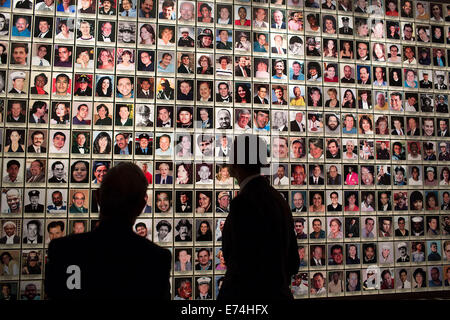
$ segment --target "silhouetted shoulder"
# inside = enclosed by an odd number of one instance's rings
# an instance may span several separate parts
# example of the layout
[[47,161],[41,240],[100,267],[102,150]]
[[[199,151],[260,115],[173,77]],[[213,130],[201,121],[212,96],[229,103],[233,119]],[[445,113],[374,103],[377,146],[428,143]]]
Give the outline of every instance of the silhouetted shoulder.
[[[222,246],[224,257],[227,262],[227,272],[218,300],[238,300],[247,299],[250,295],[256,299],[293,299],[289,287],[290,276],[298,271],[299,259],[291,212],[287,203],[278,191],[271,186],[264,177],[260,176],[250,180],[247,184],[231,202],[230,211],[225,223],[222,235]],[[265,261],[264,264],[255,269],[255,261]],[[262,283],[255,283],[254,279],[267,279]]]
[[[170,285],[169,281],[171,265],[171,252],[136,234],[131,230],[101,228],[98,230],[82,234],[72,235],[62,238],[52,240],[49,245],[48,256],[48,262],[46,272],[46,288],[48,296],[55,299],[130,298],[149,298],[159,300],[170,300]],[[79,288],[68,288],[69,277],[79,272],[80,277],[78,282],[75,278],[70,278],[74,283],[79,283]]]

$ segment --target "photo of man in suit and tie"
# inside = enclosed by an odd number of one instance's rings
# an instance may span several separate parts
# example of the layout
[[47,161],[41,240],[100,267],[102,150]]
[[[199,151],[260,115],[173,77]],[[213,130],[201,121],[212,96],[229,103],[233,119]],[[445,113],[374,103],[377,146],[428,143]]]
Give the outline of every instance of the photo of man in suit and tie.
[[326,265],[325,260],[325,258],[323,258],[323,254],[325,250],[325,246],[321,245],[314,245],[316,246],[311,246],[311,254],[310,265],[313,266],[324,266]]
[[35,38],[44,39],[48,39],[52,38],[53,33],[52,30],[53,23],[53,19],[48,17],[36,17],[35,22],[35,29],[34,34]]
[[272,12],[272,21],[271,28],[278,29],[286,29],[286,23],[284,17],[284,15],[282,11],[278,9],[277,9]]
[[149,78],[138,78],[138,82],[139,88],[137,91],[137,98],[146,99],[153,99],[154,97],[154,83],[153,79]]
[[176,196],[176,212],[187,213],[192,213],[192,191],[177,191]]
[[312,185],[324,185],[323,170],[323,165],[320,165],[316,164],[311,166],[309,172],[310,170],[309,184]]
[[254,103],[257,104],[268,104],[269,102],[267,98],[266,98],[268,90],[268,85],[267,85],[262,84],[257,87],[257,94],[254,98]]
[[276,34],[273,39],[272,53],[279,54],[286,54],[286,47],[284,44],[284,40],[282,35]]
[[171,174],[171,163],[167,162],[160,162],[157,167],[159,172],[155,174],[155,184],[172,184],[173,182],[173,176],[169,174]]
[[46,149],[44,145],[45,145],[46,140],[45,136],[44,131],[40,130],[36,130],[31,133],[30,139],[32,143],[27,147],[27,152],[32,153],[46,153]]
[[99,30],[98,34],[97,41],[108,42],[115,42],[115,24],[114,22],[106,21],[103,21],[99,22]]

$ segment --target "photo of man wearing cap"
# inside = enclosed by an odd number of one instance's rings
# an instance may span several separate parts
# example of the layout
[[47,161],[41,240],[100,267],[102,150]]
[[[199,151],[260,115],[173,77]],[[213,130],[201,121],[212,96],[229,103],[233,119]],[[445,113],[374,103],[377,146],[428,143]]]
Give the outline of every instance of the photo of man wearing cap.
[[99,9],[99,14],[106,15],[116,15],[116,10],[113,6],[114,2],[114,0],[100,0],[101,6]]
[[439,144],[440,148],[439,157],[439,161],[450,161],[450,154],[447,149],[447,144],[446,142],[442,142]]
[[424,169],[426,173],[424,184],[426,186],[436,186],[438,185],[437,176],[437,172],[436,167],[432,166],[425,166]]
[[212,299],[210,281],[211,283],[211,278],[209,277],[201,277],[197,279],[198,286],[197,284],[197,291],[196,300],[199,300]]
[[136,143],[136,147],[135,154],[138,155],[152,155],[152,140],[148,134],[147,133],[143,133],[138,136],[138,142]]
[[408,254],[408,248],[406,243],[404,242],[400,242],[397,246],[398,252],[397,250],[398,259],[395,261],[399,263],[402,262],[410,262],[410,257]]
[[345,35],[353,35],[353,30],[350,26],[349,28],[350,20],[350,18],[348,17],[342,17],[342,25],[344,25],[340,28],[339,29],[339,33]]
[[78,87],[76,91],[74,93],[75,96],[92,96],[92,87],[91,89],[92,83],[92,78],[85,74],[81,74],[76,81]]
[[27,94],[24,90],[26,78],[27,76],[25,72],[21,71],[15,71],[10,74],[10,76],[12,83],[12,87],[9,92],[11,94]]
[[200,29],[199,28],[198,43],[199,48],[213,48],[213,33],[211,29],[210,29],[207,28],[202,30]]
[[134,29],[131,24],[127,22],[122,22],[124,23],[119,23],[119,36],[118,38],[119,42],[124,43],[131,43],[129,44],[135,43],[135,33]]
[[411,235],[414,236],[424,236],[424,220],[423,216],[413,216],[411,220],[412,222],[412,230]]
[[151,121],[152,116],[150,106],[144,105],[140,105],[136,106],[136,126],[139,127],[153,127],[153,121]]
[[28,192],[28,194],[30,203],[26,205],[25,206],[25,212],[30,213],[43,213],[44,211],[44,205],[39,203],[40,194],[40,190],[32,190]]
[[229,213],[230,195],[231,194],[227,191],[222,191],[218,193],[217,199],[217,203],[216,212],[221,213]]
[[181,36],[178,41],[178,46],[181,47],[194,47],[194,40],[191,36],[190,38],[190,32],[189,28],[183,27],[178,30],[180,30]]

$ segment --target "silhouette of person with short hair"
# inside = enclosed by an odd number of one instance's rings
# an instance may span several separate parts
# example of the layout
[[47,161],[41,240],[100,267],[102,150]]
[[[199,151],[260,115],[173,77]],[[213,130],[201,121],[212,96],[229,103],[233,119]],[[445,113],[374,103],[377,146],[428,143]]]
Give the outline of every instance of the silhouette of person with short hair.
[[289,288],[291,276],[298,272],[299,260],[297,243],[294,231],[294,224],[289,205],[279,192],[272,187],[267,179],[261,176],[261,168],[267,165],[267,146],[264,140],[254,135],[240,135],[235,138],[230,158],[233,162],[230,167],[230,174],[238,180],[240,187],[239,194],[231,201],[230,210],[223,229],[222,245],[225,262],[227,269],[224,281],[218,296],[218,300],[225,301],[229,300],[260,299],[286,300],[294,298]]
[[[132,229],[133,225],[147,203],[147,189],[148,183],[141,169],[133,163],[121,163],[108,171],[104,178],[99,190],[100,220],[99,226],[92,231],[80,234],[72,234],[68,236],[52,240],[49,245],[45,284],[46,293],[49,299],[133,299],[170,300],[170,286],[171,252],[136,234]],[[120,266],[110,263],[120,255]]]

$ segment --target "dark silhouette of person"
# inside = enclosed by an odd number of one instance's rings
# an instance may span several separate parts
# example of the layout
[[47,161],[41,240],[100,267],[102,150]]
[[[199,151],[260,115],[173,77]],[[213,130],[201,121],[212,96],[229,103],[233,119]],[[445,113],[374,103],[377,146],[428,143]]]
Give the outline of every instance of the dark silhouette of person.
[[218,296],[219,301],[254,299],[281,300],[294,299],[289,288],[291,276],[297,273],[300,264],[293,220],[289,205],[282,195],[270,185],[269,181],[260,174],[262,167],[267,166],[266,144],[264,140],[254,135],[240,135],[235,138],[230,157],[232,161],[230,168],[230,174],[237,179],[241,188],[238,195],[231,202],[230,211],[224,226],[222,236],[222,247],[227,269],[224,281]]
[[[170,300],[170,284],[171,254],[169,250],[162,248],[145,238],[140,236],[133,231],[133,225],[145,206],[147,201],[146,194],[148,183],[141,169],[133,163],[120,163],[108,171],[104,178],[99,191],[100,221],[99,226],[90,232],[72,235],[52,240],[49,245],[45,282],[46,293],[49,299],[131,299]],[[110,260],[119,257],[122,265],[118,268],[113,266]]]

